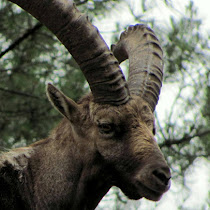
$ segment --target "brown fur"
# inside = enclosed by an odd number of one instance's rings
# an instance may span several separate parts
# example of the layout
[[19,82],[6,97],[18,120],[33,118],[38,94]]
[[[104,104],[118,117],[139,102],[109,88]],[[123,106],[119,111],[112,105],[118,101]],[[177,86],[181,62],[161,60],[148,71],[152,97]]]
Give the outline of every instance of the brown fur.
[[[64,118],[61,122],[52,132],[48,138],[40,141],[26,148],[15,149],[8,153],[4,153],[0,158],[0,205],[1,209],[94,209],[102,198],[112,186],[118,186],[126,195],[132,199],[137,199],[144,197],[153,200],[159,200],[163,193],[169,188],[169,184],[164,185],[151,174],[158,168],[164,168],[166,179],[170,179],[170,173],[163,156],[153,136],[154,121],[154,117],[148,105],[140,97],[134,96],[126,105],[116,106],[102,105],[94,103],[91,94],[81,100],[78,104],[76,113],[80,113],[76,122]],[[107,123],[113,126],[113,132],[104,133],[100,129],[106,132],[108,128],[99,126]]]

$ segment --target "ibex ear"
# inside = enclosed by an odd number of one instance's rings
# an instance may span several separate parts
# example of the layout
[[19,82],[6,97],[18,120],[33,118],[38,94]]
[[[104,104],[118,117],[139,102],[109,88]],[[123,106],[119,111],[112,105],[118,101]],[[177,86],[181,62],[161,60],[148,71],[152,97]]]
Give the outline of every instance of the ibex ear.
[[79,110],[79,106],[71,99],[66,96],[59,90],[51,84],[49,83],[47,87],[47,95],[49,99],[52,104],[58,111],[72,122],[78,119],[80,111]]

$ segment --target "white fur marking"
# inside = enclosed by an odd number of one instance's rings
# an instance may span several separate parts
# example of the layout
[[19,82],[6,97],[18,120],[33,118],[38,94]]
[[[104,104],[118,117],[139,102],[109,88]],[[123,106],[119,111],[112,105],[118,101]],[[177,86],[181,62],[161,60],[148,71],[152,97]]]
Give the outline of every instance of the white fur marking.
[[23,170],[26,166],[27,168],[28,163],[28,159],[30,158],[34,151],[32,148],[28,147],[21,147],[23,148],[18,148],[2,154],[0,156],[0,168],[6,166],[4,165],[8,164],[12,165],[16,170]]

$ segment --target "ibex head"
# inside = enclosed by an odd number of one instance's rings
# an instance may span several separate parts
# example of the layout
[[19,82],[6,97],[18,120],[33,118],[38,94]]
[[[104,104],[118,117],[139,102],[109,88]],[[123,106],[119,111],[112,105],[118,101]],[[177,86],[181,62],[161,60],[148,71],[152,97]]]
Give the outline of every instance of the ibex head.
[[[43,23],[53,32],[69,51],[79,65],[90,86],[91,94],[85,97],[78,103],[69,98],[51,84],[49,84],[47,90],[48,96],[51,102],[65,118],[62,124],[58,127],[60,134],[55,130],[51,137],[57,140],[61,139],[73,142],[71,145],[77,145],[76,150],[71,152],[79,153],[79,156],[74,157],[75,162],[79,159],[80,164],[89,169],[89,176],[96,176],[96,171],[100,172],[99,177],[102,176],[107,182],[98,186],[106,184],[108,190],[113,185],[118,186],[129,198],[136,199],[143,197],[155,201],[159,200],[163,193],[169,189],[170,185],[170,170],[158,146],[154,137],[155,129],[154,117],[153,113],[157,104],[161,86],[163,73],[163,60],[162,50],[160,44],[153,31],[144,25],[131,26],[122,34],[118,43],[112,46],[112,52],[107,46],[95,27],[89,22],[85,15],[81,14],[76,8],[71,0],[55,0],[51,1],[47,0],[29,0],[21,0],[12,0],[30,13]],[[125,80],[119,64],[127,58],[129,59],[129,71],[128,84]],[[65,124],[65,132],[59,128]],[[69,139],[67,139],[66,133],[71,132]],[[86,176],[85,180],[90,179]]]
[[[93,143],[95,151],[110,168],[111,174],[112,184],[118,186],[129,198],[136,199],[143,197],[153,200],[159,200],[163,193],[169,189],[170,183],[170,171],[154,137],[155,133],[154,112],[161,86],[163,64],[162,57],[162,51],[158,40],[152,30],[143,25],[138,25],[134,26],[130,26],[127,31],[122,34],[119,42],[114,46],[112,46],[114,55],[108,50],[101,51],[106,47],[103,45],[98,45],[98,53],[99,58],[94,56],[95,61],[88,60],[84,68],[85,74],[88,79],[92,91],[92,95],[85,98],[78,104],[68,98],[53,86],[49,84],[47,89],[50,100],[55,107],[70,121],[76,136],[87,139],[87,144]],[[114,56],[121,62],[128,57],[130,62],[128,85],[127,85],[116,61]],[[90,71],[91,76],[87,75]],[[85,113],[85,117],[81,116]]]

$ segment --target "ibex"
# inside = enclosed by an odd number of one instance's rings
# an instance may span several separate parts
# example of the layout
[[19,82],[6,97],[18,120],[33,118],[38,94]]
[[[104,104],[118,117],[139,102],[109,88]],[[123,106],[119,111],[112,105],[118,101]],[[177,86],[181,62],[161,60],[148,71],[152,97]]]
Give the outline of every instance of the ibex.
[[[161,86],[163,73],[163,56],[159,41],[151,29],[143,25],[130,26],[121,36],[119,42],[112,46],[111,52],[99,34],[97,29],[89,22],[86,16],[78,11],[72,0],[11,0],[45,24],[58,38],[69,51],[80,67],[90,86],[91,93],[84,97],[77,103],[65,95],[50,83],[47,88],[47,94],[52,104],[64,117],[60,124],[55,128],[47,138],[39,141],[27,147],[14,149],[0,156],[0,209],[34,209],[38,210],[57,209],[94,209],[112,186],[118,186],[129,199],[139,199],[143,197],[156,202],[169,189],[171,175],[170,170],[158,146],[154,137],[155,132],[154,117],[153,113],[157,104]],[[119,64],[127,58],[129,59],[129,73],[128,84],[125,80]]]

